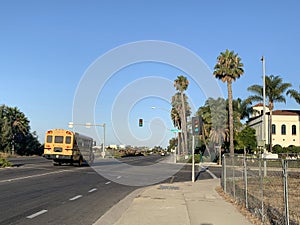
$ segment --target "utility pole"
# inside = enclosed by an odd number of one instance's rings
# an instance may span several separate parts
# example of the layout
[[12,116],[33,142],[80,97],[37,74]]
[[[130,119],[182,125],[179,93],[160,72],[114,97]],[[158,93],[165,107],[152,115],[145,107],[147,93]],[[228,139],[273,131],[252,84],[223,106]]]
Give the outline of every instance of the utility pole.
[[[263,130],[262,135],[262,139],[264,143],[263,148],[263,155],[262,159],[264,160],[264,176],[266,176],[267,170],[266,161],[265,156],[266,158],[266,121],[265,117],[266,113],[266,91],[265,74],[265,60],[263,55],[262,57],[262,65],[263,83],[263,125],[262,123]],[[268,129],[268,132],[270,132],[270,129]],[[269,126],[271,126],[270,123]],[[270,145],[270,142],[269,143]]]
[[75,127],[74,126],[74,125],[79,126],[85,126],[86,128],[90,128],[92,126],[98,126],[103,127],[103,141],[102,152],[101,154],[104,159],[105,155],[105,141],[106,125],[105,123],[101,124],[90,124],[92,123],[78,124],[73,122],[69,122],[68,126],[71,128]]

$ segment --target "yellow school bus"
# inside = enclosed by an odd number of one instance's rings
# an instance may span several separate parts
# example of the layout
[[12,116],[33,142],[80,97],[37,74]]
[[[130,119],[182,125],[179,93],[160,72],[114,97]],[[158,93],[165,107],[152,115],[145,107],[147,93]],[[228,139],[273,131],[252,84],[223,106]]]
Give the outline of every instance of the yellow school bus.
[[60,165],[63,163],[68,163],[72,165],[75,163],[81,166],[84,161],[88,162],[89,164],[93,163],[94,159],[94,155],[92,150],[93,144],[93,139],[89,137],[80,134],[72,131],[61,129],[53,129],[46,132],[45,138],[44,151],[44,155],[43,155],[46,159],[53,160],[53,165]]

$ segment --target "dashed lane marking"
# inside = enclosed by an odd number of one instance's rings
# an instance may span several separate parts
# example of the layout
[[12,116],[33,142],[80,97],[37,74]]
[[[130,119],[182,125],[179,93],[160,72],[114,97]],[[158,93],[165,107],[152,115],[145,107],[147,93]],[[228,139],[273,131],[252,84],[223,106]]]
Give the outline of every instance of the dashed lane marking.
[[90,193],[97,191],[97,188],[94,188],[88,191]]
[[47,210],[42,210],[38,212],[26,217],[28,219],[32,219],[45,213],[49,211]]
[[84,196],[80,195],[76,195],[78,196],[73,196],[75,197],[68,199],[71,201],[73,201],[78,199]]
[[107,185],[111,183],[111,181],[109,181],[105,183]]

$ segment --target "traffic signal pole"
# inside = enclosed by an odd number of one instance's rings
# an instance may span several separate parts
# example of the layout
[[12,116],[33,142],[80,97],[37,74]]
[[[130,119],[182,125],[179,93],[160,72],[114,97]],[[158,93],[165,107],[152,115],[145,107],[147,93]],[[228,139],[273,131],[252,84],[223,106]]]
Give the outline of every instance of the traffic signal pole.
[[201,135],[202,133],[202,117],[198,116],[196,117],[192,117],[192,182],[195,182],[195,155],[194,157],[195,151],[195,135]]
[[192,182],[195,182],[195,155],[194,157],[195,149],[195,135],[192,135]]

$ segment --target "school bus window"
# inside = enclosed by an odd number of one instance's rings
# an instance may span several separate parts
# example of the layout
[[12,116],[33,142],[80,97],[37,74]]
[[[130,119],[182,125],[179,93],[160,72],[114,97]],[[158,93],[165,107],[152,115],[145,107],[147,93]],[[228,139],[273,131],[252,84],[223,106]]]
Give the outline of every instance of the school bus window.
[[52,143],[52,140],[53,136],[52,135],[48,135],[47,138],[46,142],[48,143]]
[[71,144],[71,136],[67,136],[66,139],[66,144]]
[[54,142],[57,143],[63,143],[63,136],[55,136]]

